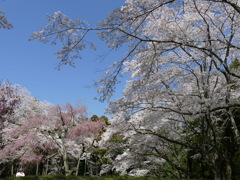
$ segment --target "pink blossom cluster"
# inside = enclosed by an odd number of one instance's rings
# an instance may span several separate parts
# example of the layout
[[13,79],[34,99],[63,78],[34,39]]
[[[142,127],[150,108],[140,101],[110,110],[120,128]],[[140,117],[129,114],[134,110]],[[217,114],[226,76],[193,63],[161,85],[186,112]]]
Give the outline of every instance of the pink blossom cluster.
[[31,155],[27,156],[23,156],[20,158],[22,162],[27,163],[39,162],[40,161],[43,159],[43,155],[41,154],[39,155],[33,156]]
[[17,152],[21,150],[21,148],[23,148],[30,144],[30,143],[35,141],[36,139],[36,137],[34,133],[29,133],[28,136],[27,136],[17,139],[8,145],[4,147],[0,153],[0,158],[5,158],[3,157],[8,156]]
[[84,123],[77,126],[73,128],[70,134],[71,139],[72,138],[76,138],[80,136],[88,136],[93,135],[93,136],[98,134],[101,129],[102,131],[102,128],[106,125],[104,120],[102,119],[101,119],[97,121],[96,122],[88,120],[87,119]]

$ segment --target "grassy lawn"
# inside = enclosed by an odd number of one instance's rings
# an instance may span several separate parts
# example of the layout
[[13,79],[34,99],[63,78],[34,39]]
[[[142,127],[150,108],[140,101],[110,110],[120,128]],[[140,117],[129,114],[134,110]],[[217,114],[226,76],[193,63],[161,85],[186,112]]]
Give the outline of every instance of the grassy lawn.
[[[1,178],[1,180],[17,180],[15,179],[22,180],[163,180],[165,179],[161,179],[152,177],[138,177],[120,176],[115,176],[97,177],[83,177],[77,176],[79,177],[73,176],[67,176],[69,177],[63,176],[27,176],[25,177],[20,177],[16,178],[16,177],[5,178]],[[165,180],[169,180],[171,179],[167,179]],[[172,178],[171,180],[173,180]]]
[[[17,180],[15,179],[22,180],[159,180],[159,178],[143,177],[137,177],[119,176],[97,177],[83,177],[77,176],[79,177],[73,176],[67,176],[69,177],[63,176],[28,176],[24,177],[17,177],[4,178],[4,180]],[[0,179],[2,180],[2,178]]]

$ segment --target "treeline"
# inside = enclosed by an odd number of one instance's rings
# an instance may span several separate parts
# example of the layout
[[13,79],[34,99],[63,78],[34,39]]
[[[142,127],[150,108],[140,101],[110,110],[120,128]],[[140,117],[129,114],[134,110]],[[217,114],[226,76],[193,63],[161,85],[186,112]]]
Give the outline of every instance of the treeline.
[[[240,153],[235,133],[232,129],[230,121],[224,122],[228,115],[223,112],[219,114],[213,114],[218,118],[217,122],[213,122],[205,116],[197,116],[188,122],[180,120],[158,126],[148,123],[139,127],[139,118],[144,118],[146,121],[149,114],[141,112],[131,116],[131,119],[125,119],[121,116],[116,116],[110,120],[104,116],[99,117],[95,115],[88,117],[87,109],[85,106],[75,105],[68,103],[64,105],[53,105],[48,102],[42,102],[29,95],[28,91],[20,86],[12,85],[8,82],[2,82],[0,88],[0,101],[1,136],[0,169],[1,177],[9,177],[14,176],[19,168],[23,168],[27,176],[38,175],[94,176],[115,175],[148,176],[162,178],[190,179],[199,178],[203,178],[211,179],[216,176],[216,171],[221,171],[218,176],[223,177],[234,177],[236,180],[240,175],[238,170],[240,167]],[[239,129],[240,110],[237,107],[231,117],[236,121],[236,128]],[[235,69],[238,64],[237,59],[232,65]],[[155,116],[152,111],[151,116]],[[153,131],[155,127],[158,131]]]
[[47,102],[40,102],[35,98],[30,96],[28,92],[20,86],[12,85],[8,82],[2,82],[0,85],[0,118],[1,122],[0,137],[1,144],[0,149],[0,171],[1,177],[8,176],[14,176],[19,168],[22,167],[27,175],[61,174],[68,175],[99,175],[100,169],[102,162],[101,156],[103,156],[105,151],[99,150],[98,143],[101,139],[101,135],[105,130],[108,124],[108,118],[104,116],[100,117],[94,115],[88,119],[88,114],[85,106],[75,105],[68,103],[62,106],[58,105],[53,105]]

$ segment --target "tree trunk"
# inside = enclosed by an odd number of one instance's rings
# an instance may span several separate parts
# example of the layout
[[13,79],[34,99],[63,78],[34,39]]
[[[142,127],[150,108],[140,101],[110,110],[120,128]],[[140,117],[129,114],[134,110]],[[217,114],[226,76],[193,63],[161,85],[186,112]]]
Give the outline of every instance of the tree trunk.
[[78,176],[79,169],[80,163],[81,158],[84,152],[85,152],[85,148],[84,143],[82,149],[82,150],[79,154],[77,166],[76,170],[76,174],[74,175]]
[[85,158],[84,165],[84,176],[86,176],[87,166],[87,160]]
[[36,176],[38,176],[39,166],[39,161],[37,161],[36,172]]
[[92,176],[93,176],[93,168],[91,162],[89,165],[89,175]]
[[45,174],[47,175],[48,173],[48,171],[49,159],[47,159],[46,166]]
[[78,176],[79,168],[80,164],[81,154],[80,152],[79,155],[77,165],[76,171],[75,175]]
[[215,176],[214,180],[222,180],[219,174],[220,173],[215,172]]
[[15,175],[14,174],[14,164],[12,162],[11,169],[11,176]]
[[233,115],[231,111],[229,109],[228,113],[231,121],[232,126],[235,136],[238,147],[240,146],[240,137],[238,129],[235,121]]
[[226,169],[227,180],[232,180],[232,169],[230,164],[228,162]]
[[65,149],[64,148],[63,157],[63,161],[64,165],[65,175],[68,176],[69,174],[69,169],[67,159],[67,153]]
[[46,158],[47,160],[46,168],[45,172],[46,176],[48,174],[49,164],[49,160],[58,154],[58,152],[55,153],[51,155]]

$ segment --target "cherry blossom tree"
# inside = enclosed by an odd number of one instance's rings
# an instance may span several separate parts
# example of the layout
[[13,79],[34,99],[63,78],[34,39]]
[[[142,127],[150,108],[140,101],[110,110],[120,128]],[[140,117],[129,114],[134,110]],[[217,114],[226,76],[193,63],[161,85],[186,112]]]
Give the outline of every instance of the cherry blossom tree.
[[[66,175],[70,175],[74,168],[77,176],[79,168],[80,162],[84,155],[85,159],[90,152],[91,147],[95,142],[98,137],[101,130],[105,124],[105,121],[101,119],[95,122],[91,121],[87,117],[86,107],[74,106],[68,103],[66,106],[55,106],[49,113],[47,119],[47,123],[44,128],[43,133],[57,148],[59,153],[63,159],[64,171]],[[68,163],[70,156],[77,160],[77,165],[76,170],[74,166],[71,169]]]
[[78,109],[74,108],[71,104],[67,104],[66,106],[56,106],[49,112],[48,119],[48,124],[46,125],[46,129],[44,130],[47,138],[48,138],[57,146],[59,150],[58,151],[61,156],[63,159],[64,170],[66,175],[68,175],[70,171],[68,162],[69,156],[69,154],[76,157],[76,151],[78,154],[78,151],[82,149],[75,148],[78,146],[70,139],[70,133],[73,128],[77,125],[78,125],[86,119],[86,109],[85,107],[81,107]]
[[16,86],[11,85],[9,82],[2,82],[4,83],[0,83],[0,130],[4,127],[4,123],[9,117],[9,116],[13,114],[17,106],[19,105],[20,101],[20,96],[18,87]]
[[[14,117],[22,101],[22,98],[25,93],[25,90],[21,87],[18,85],[13,85],[8,82],[0,82],[0,150],[1,150],[5,147],[4,136],[5,129],[9,128],[8,127],[8,124],[16,123],[16,121]],[[0,175],[6,168],[6,164],[3,164],[1,160],[0,162]]]
[[78,173],[80,164],[80,160],[85,159],[85,161],[88,159],[90,159],[91,151],[94,147],[98,146],[98,141],[102,133],[103,129],[106,124],[104,120],[105,119],[99,119],[96,121],[92,121],[88,119],[86,121],[81,123],[80,125],[73,128],[71,132],[71,139],[75,139],[75,142],[80,145],[79,146],[78,159],[77,157],[78,163],[77,161],[76,175],[77,177]]
[[[18,118],[18,122],[14,124],[8,124],[7,128],[4,129],[4,140],[5,146],[1,151],[0,155],[2,163],[17,160],[23,165],[27,166],[29,164],[36,164],[36,174],[38,174],[40,164],[46,164],[46,174],[48,171],[49,165],[48,163],[50,158],[61,158],[63,161],[64,173],[67,175],[71,174],[74,167],[70,167],[69,162],[71,158],[77,160],[76,175],[78,172],[80,160],[88,157],[91,152],[90,148],[97,143],[96,140],[99,136],[102,129],[105,125],[105,121],[100,119],[97,121],[92,121],[87,118],[86,106],[74,106],[68,103],[64,106],[57,105],[56,107],[47,102],[41,102],[31,97],[25,97],[25,102],[21,104],[21,110],[19,110]],[[62,167],[60,163],[58,166]]]
[[14,113],[11,118],[14,119],[5,123],[5,127],[2,131],[3,138],[3,142],[4,146],[0,153],[1,159],[0,163],[2,164],[10,162],[12,166],[16,165],[17,166],[22,165],[26,162],[32,162],[30,163],[40,162],[42,159],[42,154],[37,154],[37,149],[40,150],[39,146],[46,150],[49,146],[45,147],[47,145],[48,141],[43,138],[39,129],[43,124],[41,120],[46,114],[47,110],[51,105],[47,102],[40,102],[35,98],[31,97],[28,91],[24,90],[22,91],[25,92],[21,94],[21,102],[17,108],[16,108]]
[[133,166],[136,161],[137,157],[146,157],[146,161],[142,161],[137,165],[151,168],[143,163],[147,163],[160,168],[164,162],[171,166],[175,171],[174,176],[186,178],[192,176],[190,164],[181,164],[183,157],[175,156],[177,151],[179,155],[185,152],[185,160],[199,162],[199,168],[200,174],[195,176],[205,177],[205,169],[209,170],[209,178],[222,179],[232,179],[239,174],[234,170],[238,166],[233,162],[235,155],[239,152],[240,141],[238,117],[239,101],[239,68],[230,68],[235,60],[239,58],[239,52],[240,46],[239,41],[240,35],[239,26],[240,6],[237,0],[127,0],[121,8],[115,10],[97,27],[91,27],[83,20],[73,21],[61,12],[57,12],[52,16],[48,16],[49,24],[40,31],[33,34],[31,39],[37,39],[42,42],[63,43],[63,49],[56,53],[60,61],[59,65],[67,64],[74,65],[74,59],[80,58],[80,52],[88,45],[92,47],[91,43],[87,44],[85,40],[88,31],[97,31],[100,37],[111,49],[118,49],[127,44],[128,49],[122,59],[113,63],[103,77],[98,82],[100,97],[102,101],[110,98],[115,91],[116,85],[123,73],[129,73],[130,77],[122,97],[109,103],[108,111],[113,117],[108,133],[108,137],[120,132],[127,140],[127,147],[122,155],[115,159],[121,163],[116,163],[115,168],[125,173],[130,169],[138,168]]

